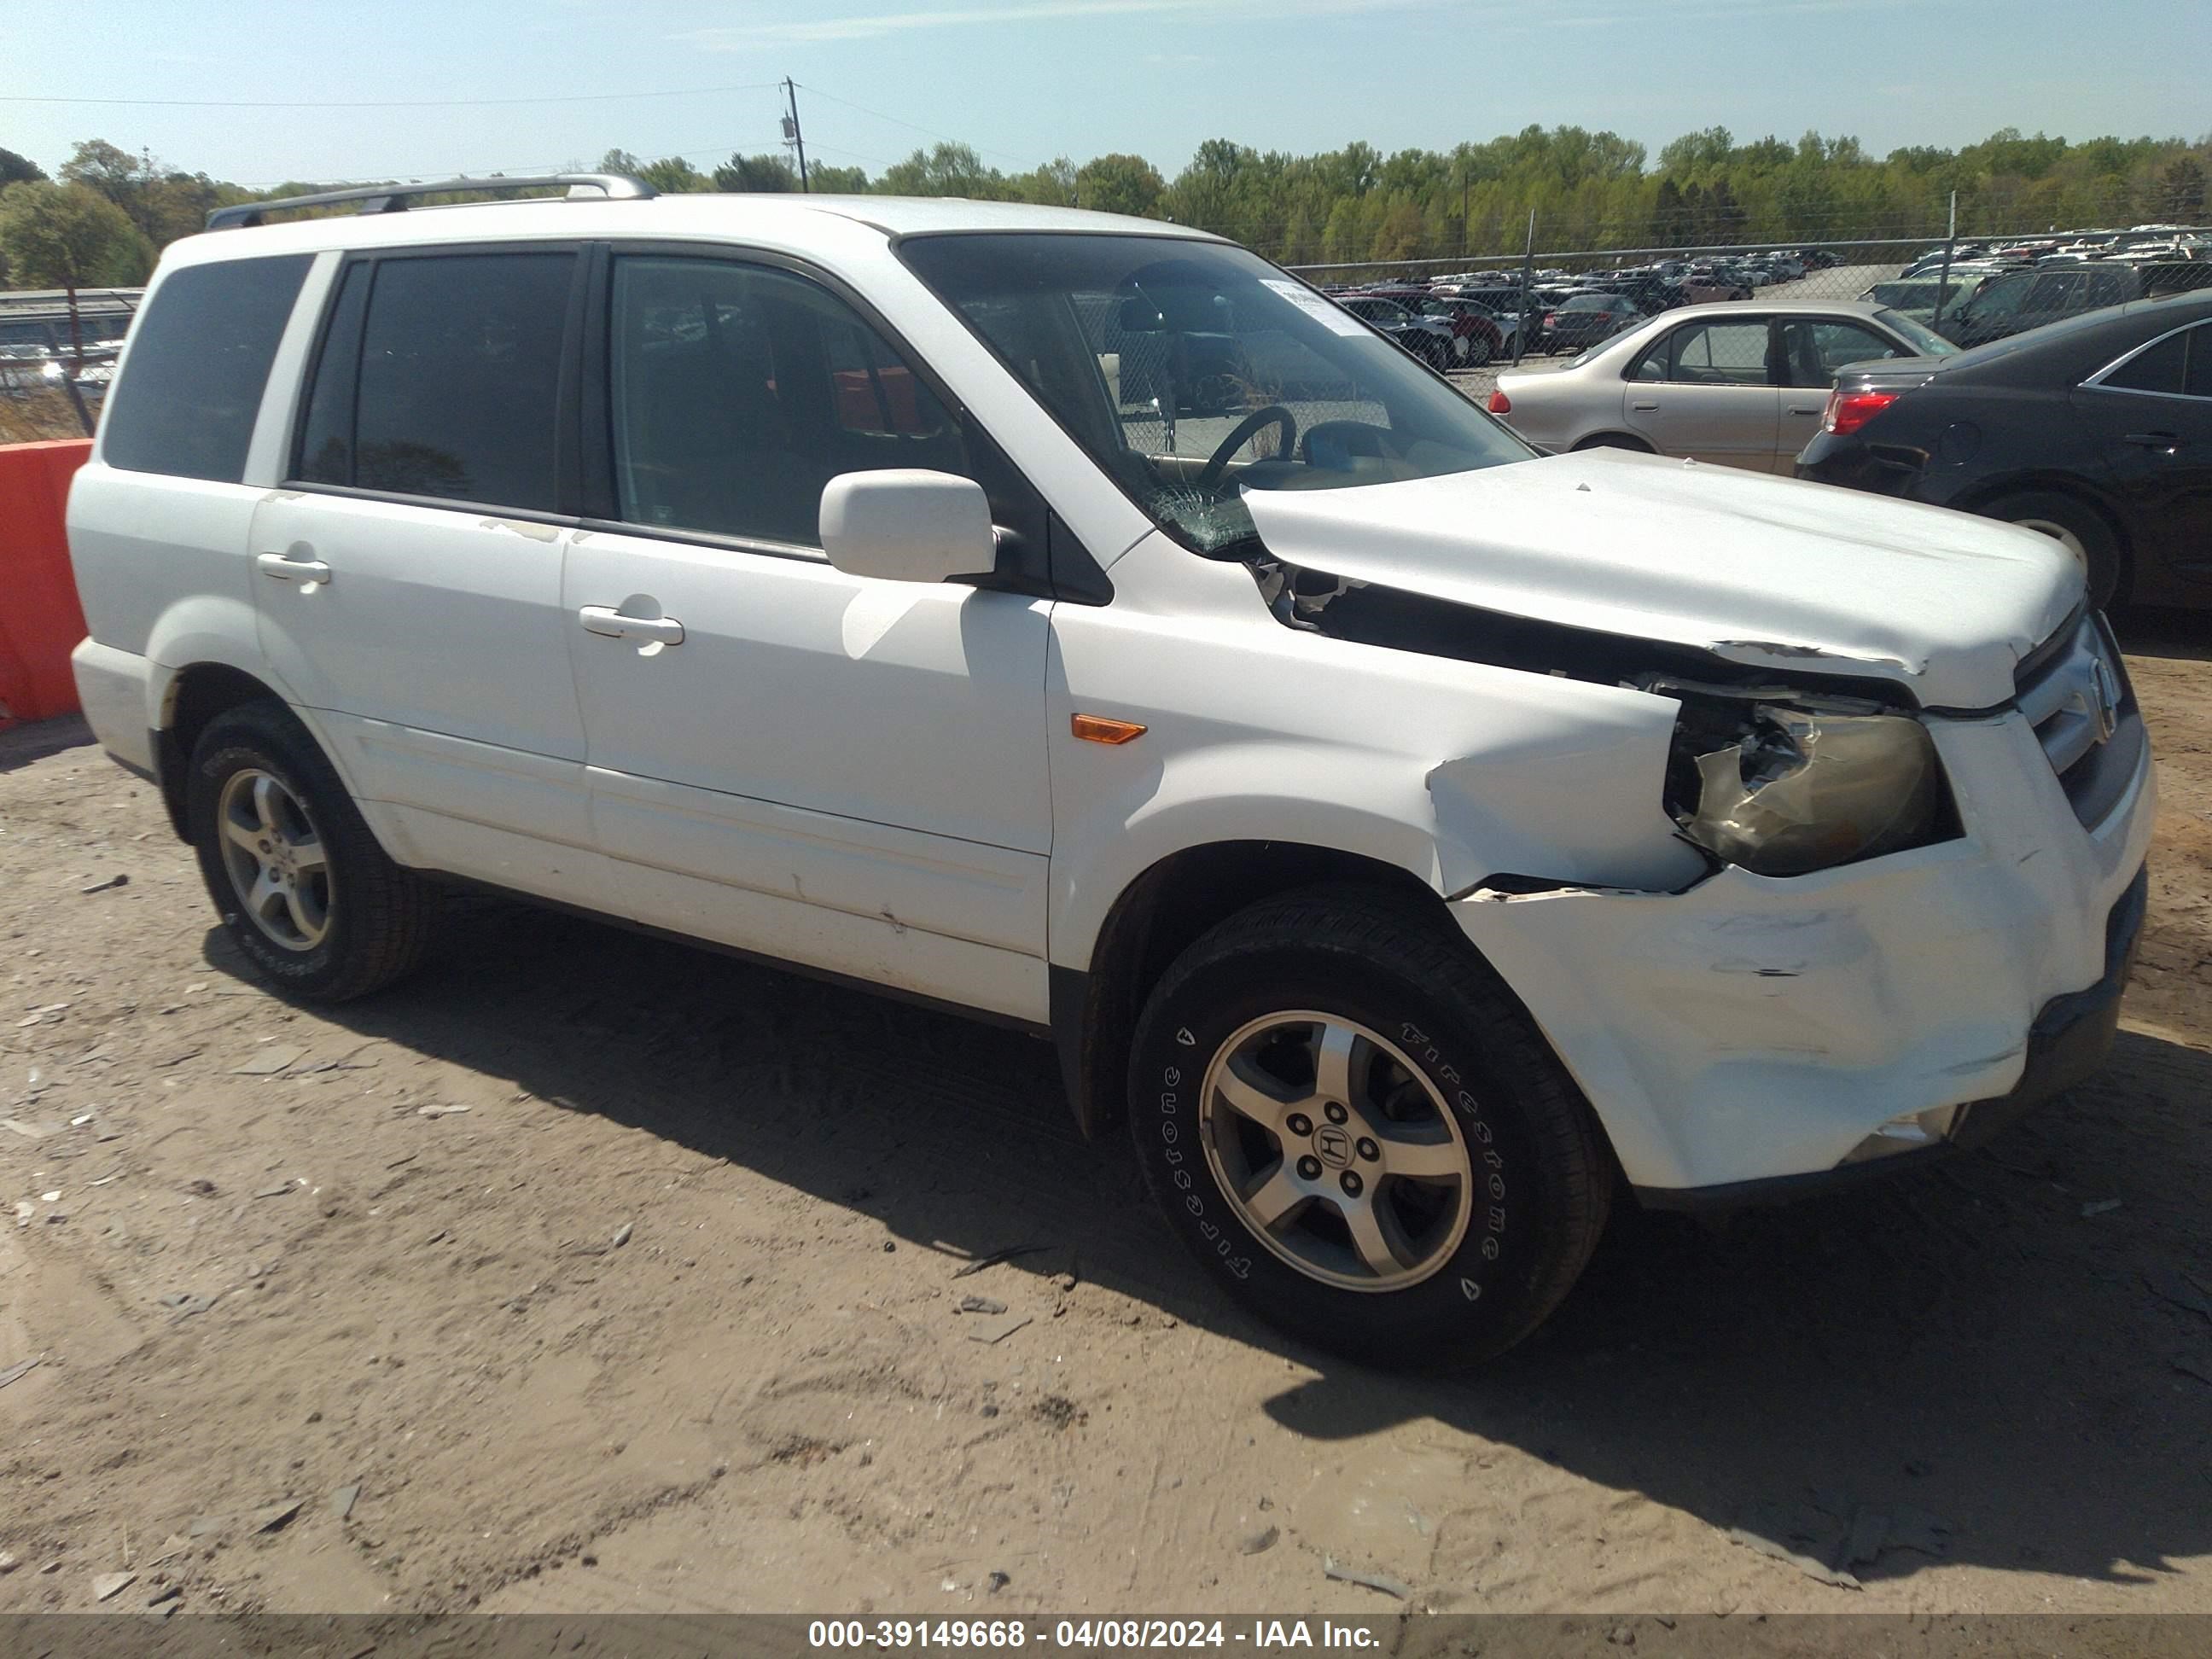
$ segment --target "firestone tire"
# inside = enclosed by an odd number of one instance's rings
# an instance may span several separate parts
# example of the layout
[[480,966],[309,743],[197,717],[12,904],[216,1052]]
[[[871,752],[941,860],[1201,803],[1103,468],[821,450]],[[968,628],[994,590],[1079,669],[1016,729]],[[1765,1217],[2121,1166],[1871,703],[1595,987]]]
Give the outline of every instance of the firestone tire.
[[[1520,1005],[1443,917],[1377,890],[1326,886],[1259,903],[1215,927],[1178,957],[1148,999],[1132,1047],[1130,1127],[1146,1182],[1174,1230],[1234,1298],[1266,1322],[1316,1346],[1379,1367],[1437,1370],[1477,1365],[1526,1338],[1567,1295],[1605,1230],[1614,1170],[1595,1119]],[[1295,1109],[1325,1099],[1328,1078],[1351,1095],[1349,1118]],[[1348,1060],[1331,1073],[1322,1060],[1331,1030],[1367,1033],[1340,1045]],[[1249,1115],[1257,1099],[1280,1127],[1261,1131]],[[1428,1174],[1396,1177],[1401,1148]],[[1364,1170],[1371,1186],[1354,1198],[1341,1183]],[[1361,1240],[1389,1246],[1378,1273]],[[1302,1194],[1262,1225],[1294,1181]]]
[[441,896],[435,889],[385,855],[318,744],[281,704],[257,702],[227,712],[212,720],[195,744],[186,782],[186,823],[207,889],[232,941],[257,969],[287,994],[320,1004],[347,1001],[382,988],[414,969],[428,946]]

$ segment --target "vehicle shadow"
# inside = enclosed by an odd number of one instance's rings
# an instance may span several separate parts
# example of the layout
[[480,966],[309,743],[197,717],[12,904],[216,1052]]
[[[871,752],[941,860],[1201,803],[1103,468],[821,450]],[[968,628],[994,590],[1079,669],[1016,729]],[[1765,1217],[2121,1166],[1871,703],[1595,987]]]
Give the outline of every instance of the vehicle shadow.
[[[1984,1152],[1858,1194],[1741,1216],[1719,1230],[1677,1218],[1623,1214],[1567,1305],[1523,1348],[1474,1376],[1443,1379],[1385,1375],[1288,1343],[1228,1305],[1156,1218],[1121,1140],[1087,1147],[1077,1136],[1043,1042],[520,904],[467,900],[438,959],[403,988],[327,1014],[359,1034],[505,1079],[561,1107],[627,1125],[877,1219],[898,1240],[954,1258],[1036,1244],[1050,1249],[1012,1265],[1043,1274],[1073,1265],[1083,1279],[1319,1372],[1267,1401],[1269,1415],[1299,1435],[1336,1441],[1418,1419],[1521,1449],[1569,1473],[1679,1509],[1721,1528],[1823,1492],[1884,1513],[1911,1506],[1948,1522],[1948,1558],[2000,1569],[2139,1582],[2212,1551],[2212,1323],[2156,1294],[2212,1283],[2201,1219],[2212,1054],[2127,1034],[2106,1076]],[[1930,1558],[1892,1550],[1861,1578],[1908,1577]],[[210,965],[246,977],[219,929],[205,946]],[[2116,1197],[2123,1207],[2084,1218],[2083,1203]]]
[[82,715],[71,714],[42,720],[9,725],[0,723],[0,773],[10,772],[38,760],[69,749],[91,744],[97,740]]
[[2212,611],[2167,608],[2131,607],[2114,612],[2110,620],[2124,653],[2177,660],[2212,661]]

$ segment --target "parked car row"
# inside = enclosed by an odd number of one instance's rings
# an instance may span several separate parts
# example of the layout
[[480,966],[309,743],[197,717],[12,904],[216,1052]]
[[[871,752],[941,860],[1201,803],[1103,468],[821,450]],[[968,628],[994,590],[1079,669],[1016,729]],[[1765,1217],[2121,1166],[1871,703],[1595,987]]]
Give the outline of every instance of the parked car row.
[[1441,369],[1471,368],[1508,356],[1583,350],[1652,317],[1687,305],[1749,299],[1755,291],[1842,262],[1832,250],[1753,253],[1723,259],[1678,258],[1577,273],[1548,268],[1527,274],[1517,270],[1463,273],[1425,283],[1408,280],[1323,289],[1340,303],[1375,325],[1415,356]]
[[[2147,295],[2143,275],[2162,268],[2106,263],[2087,272],[2043,270],[1966,276],[1937,331],[1919,312],[1919,279],[1875,284],[1860,302],[1692,306],[1636,324],[1558,372],[1502,374],[1486,406],[1531,441],[1553,451],[1624,448],[1831,483],[1971,512],[2034,529],[2057,539],[2082,568],[2093,601],[2212,605],[2212,284]],[[2009,296],[2040,301],[2048,284],[2064,284],[2038,313]]]

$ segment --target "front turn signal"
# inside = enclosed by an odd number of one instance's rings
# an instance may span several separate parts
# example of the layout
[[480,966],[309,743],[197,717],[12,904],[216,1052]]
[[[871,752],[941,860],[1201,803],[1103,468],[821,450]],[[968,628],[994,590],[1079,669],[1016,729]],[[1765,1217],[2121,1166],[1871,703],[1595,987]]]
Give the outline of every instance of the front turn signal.
[[1144,725],[1097,715],[1077,713],[1072,716],[1072,733],[1078,739],[1114,746],[1127,744],[1144,735],[1148,728]]

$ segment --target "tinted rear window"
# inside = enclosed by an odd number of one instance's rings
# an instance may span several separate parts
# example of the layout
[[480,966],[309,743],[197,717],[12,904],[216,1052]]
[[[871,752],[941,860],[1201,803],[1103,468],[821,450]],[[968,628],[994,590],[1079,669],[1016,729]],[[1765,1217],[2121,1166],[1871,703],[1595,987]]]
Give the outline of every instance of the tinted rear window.
[[354,483],[405,495],[440,495],[498,507],[553,509],[553,426],[574,255],[530,253],[386,259],[378,265],[362,337],[354,440]]
[[298,254],[187,266],[165,277],[134,329],[127,369],[111,395],[102,447],[103,459],[118,468],[227,482],[240,481],[274,355],[312,258]]
[[310,477],[378,491],[547,512],[556,507],[556,409],[562,348],[575,257],[565,251],[392,258],[379,261],[368,288],[357,358],[350,356],[345,313],[356,301],[352,275],[336,309],[304,425],[302,465]]

